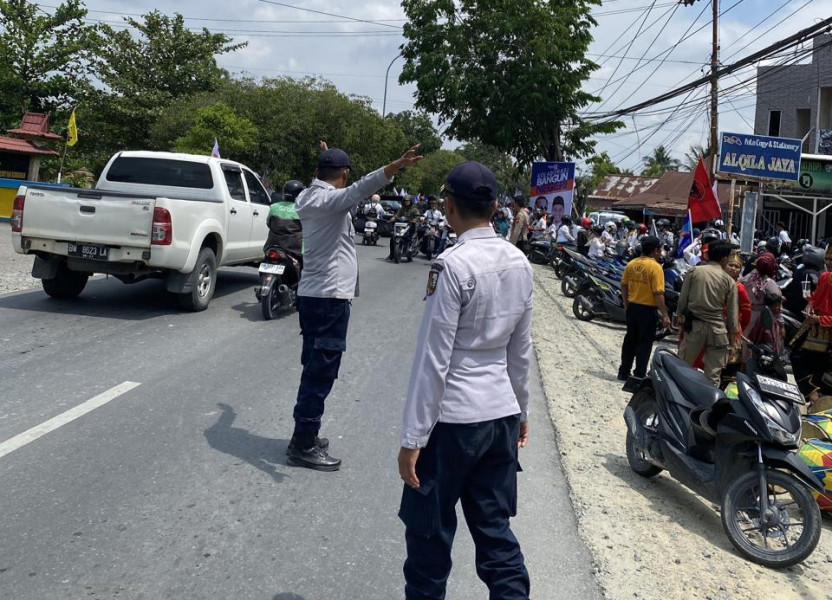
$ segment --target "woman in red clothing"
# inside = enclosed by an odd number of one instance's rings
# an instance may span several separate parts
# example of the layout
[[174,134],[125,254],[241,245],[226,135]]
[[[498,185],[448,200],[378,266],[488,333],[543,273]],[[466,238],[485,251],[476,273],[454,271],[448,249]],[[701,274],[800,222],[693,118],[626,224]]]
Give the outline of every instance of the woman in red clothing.
[[832,244],[827,249],[825,256],[826,271],[820,275],[817,288],[810,298],[805,322],[792,341],[793,352],[792,365],[796,382],[809,403],[814,403],[820,395],[832,395],[832,374],[830,356],[832,348]]

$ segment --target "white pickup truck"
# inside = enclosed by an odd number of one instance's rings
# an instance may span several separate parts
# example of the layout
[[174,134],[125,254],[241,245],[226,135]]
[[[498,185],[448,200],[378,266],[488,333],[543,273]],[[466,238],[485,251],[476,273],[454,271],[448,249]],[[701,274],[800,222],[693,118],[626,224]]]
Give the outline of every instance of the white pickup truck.
[[163,278],[168,291],[177,294],[183,308],[198,311],[206,309],[215,291],[217,267],[229,265],[252,265],[261,262],[268,231],[266,220],[269,211],[270,197],[254,173],[240,163],[211,157],[182,154],[131,151],[118,153],[111,158],[93,189],[22,186],[14,202],[11,220],[13,247],[17,253],[36,255],[32,276],[41,279],[46,294],[58,299],[75,298],[82,292],[90,275],[97,273],[111,274],[127,284],[150,278]]

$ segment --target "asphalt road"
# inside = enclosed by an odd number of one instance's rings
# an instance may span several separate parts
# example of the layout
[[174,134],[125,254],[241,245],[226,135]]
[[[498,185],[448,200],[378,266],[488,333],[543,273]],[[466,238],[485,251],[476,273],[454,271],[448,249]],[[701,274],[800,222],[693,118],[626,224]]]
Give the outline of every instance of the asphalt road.
[[[300,338],[296,314],[264,322],[252,291],[258,277],[253,269],[221,270],[216,297],[207,311],[197,314],[181,313],[158,281],[126,286],[113,279],[92,280],[79,300],[54,302],[39,290],[0,296],[0,598],[19,600],[122,598],[132,599],[383,600],[402,598],[403,527],[396,515],[402,487],[396,469],[398,429],[429,263],[387,264],[386,245],[359,249],[362,296],[355,301],[341,377],[329,400],[322,433],[331,439],[331,452],[345,461],[338,473],[320,473],[286,466],[284,451],[292,429],[291,411],[299,377]],[[579,537],[538,375],[534,369],[531,444],[521,453],[520,514],[514,522],[532,577],[532,597],[539,600],[600,598],[587,551]],[[448,600],[484,599],[488,591],[475,575],[471,538],[460,520]],[[10,451],[9,440],[73,409],[90,411],[56,428]],[[126,382],[139,384],[93,410],[86,402]]]

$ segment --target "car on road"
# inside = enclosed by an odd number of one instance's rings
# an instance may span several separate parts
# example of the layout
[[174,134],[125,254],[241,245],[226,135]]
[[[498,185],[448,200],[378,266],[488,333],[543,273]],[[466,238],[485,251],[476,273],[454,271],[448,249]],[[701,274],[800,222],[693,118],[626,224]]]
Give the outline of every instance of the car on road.
[[164,279],[167,291],[176,294],[182,307],[196,312],[206,309],[214,293],[218,268],[222,266],[256,265],[261,262],[268,233],[266,222],[271,199],[254,171],[237,162],[205,156],[158,152],[132,151],[118,153],[110,159],[94,189],[58,188],[33,185],[21,186],[14,201],[12,217],[12,244],[17,253],[35,255],[32,276],[41,279],[46,294],[59,299],[75,298],[82,292],[90,275],[97,273],[112,275],[125,283],[133,283],[150,278]]

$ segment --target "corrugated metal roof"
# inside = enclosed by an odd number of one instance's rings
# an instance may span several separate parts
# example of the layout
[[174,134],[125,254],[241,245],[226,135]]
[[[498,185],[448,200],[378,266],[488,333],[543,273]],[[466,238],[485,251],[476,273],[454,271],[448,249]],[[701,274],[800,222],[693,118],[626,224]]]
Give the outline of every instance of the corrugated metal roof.
[[25,112],[20,128],[8,130],[8,133],[24,136],[58,140],[62,139],[60,135],[55,134],[50,131],[48,115],[41,113]]
[[4,151],[30,155],[49,156],[59,156],[59,153],[53,150],[45,148],[40,148],[36,146],[31,142],[27,140],[12,138],[4,136],[0,136],[0,151]]
[[[613,207],[621,209],[643,207],[659,214],[672,215],[682,215],[686,212],[688,199],[693,181],[693,172],[686,172],[668,171],[651,187],[647,190],[631,197],[614,203]],[[723,207],[727,207],[730,197],[730,183],[719,183],[718,190],[719,201]]]

